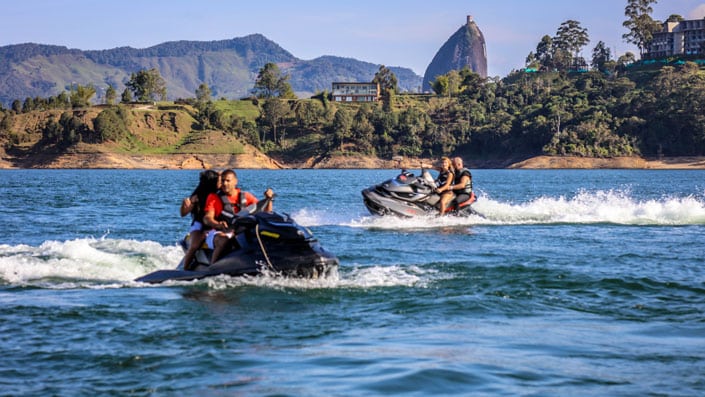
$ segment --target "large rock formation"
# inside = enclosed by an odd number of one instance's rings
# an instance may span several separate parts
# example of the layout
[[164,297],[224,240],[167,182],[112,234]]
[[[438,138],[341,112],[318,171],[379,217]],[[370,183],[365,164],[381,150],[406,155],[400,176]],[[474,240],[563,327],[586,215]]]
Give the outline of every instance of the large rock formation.
[[434,81],[437,76],[445,74],[452,70],[461,70],[466,66],[483,78],[487,77],[487,59],[485,39],[482,33],[473,20],[472,16],[468,16],[466,24],[460,27],[443,45],[436,54],[426,70],[423,80],[422,91],[430,91],[430,83]]

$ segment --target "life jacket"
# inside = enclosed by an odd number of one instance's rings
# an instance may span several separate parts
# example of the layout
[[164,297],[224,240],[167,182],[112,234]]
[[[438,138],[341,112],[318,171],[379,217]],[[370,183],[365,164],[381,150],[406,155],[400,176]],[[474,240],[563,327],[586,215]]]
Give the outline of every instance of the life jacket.
[[436,186],[439,187],[445,185],[448,180],[452,175],[451,171],[440,171],[439,175],[436,181]]
[[469,179],[465,186],[463,188],[454,190],[454,193],[459,194],[464,193],[471,194],[473,189],[472,184],[472,176],[470,171],[466,168],[462,168],[455,176],[454,180],[454,184],[459,184],[463,176],[468,175]]
[[223,206],[223,210],[221,212],[215,219],[219,221],[225,220],[231,228],[235,217],[235,214],[241,210],[242,208],[246,207],[246,198],[244,193],[243,195],[241,189],[237,189],[237,202],[239,203],[234,206],[233,205],[228,198],[228,196],[224,191],[219,190],[217,194],[221,200]]

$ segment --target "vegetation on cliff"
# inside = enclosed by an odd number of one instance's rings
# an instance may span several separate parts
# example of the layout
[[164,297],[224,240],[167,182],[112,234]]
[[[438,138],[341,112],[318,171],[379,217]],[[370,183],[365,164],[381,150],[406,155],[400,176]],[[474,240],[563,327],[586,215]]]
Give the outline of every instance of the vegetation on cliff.
[[99,144],[109,149],[126,153],[236,153],[248,143],[285,162],[298,163],[335,154],[374,156],[389,159],[395,156],[430,157],[459,153],[477,158],[524,158],[542,154],[602,157],[640,154],[647,156],[705,156],[705,73],[696,63],[678,61],[670,64],[657,63],[620,68],[609,74],[598,72],[516,72],[501,80],[487,80],[468,70],[450,73],[439,80],[455,81],[441,87],[435,95],[389,95],[384,103],[334,103],[324,91],[310,99],[287,99],[271,96],[234,101],[202,97],[176,103],[105,105],[87,108],[71,108],[71,101],[54,98],[25,100],[18,109],[3,109],[0,115],[0,138],[7,153],[19,155],[42,151],[72,151],[79,144]]

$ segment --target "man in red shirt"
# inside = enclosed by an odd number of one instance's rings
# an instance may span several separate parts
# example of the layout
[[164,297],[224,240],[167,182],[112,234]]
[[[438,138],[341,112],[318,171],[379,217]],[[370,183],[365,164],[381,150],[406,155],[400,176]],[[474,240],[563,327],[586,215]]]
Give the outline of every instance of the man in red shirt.
[[[203,219],[206,226],[212,228],[208,233],[206,240],[209,248],[214,250],[211,259],[211,264],[216,262],[229,240],[233,237],[234,233],[227,220],[242,209],[241,207],[257,203],[258,199],[249,192],[243,192],[237,187],[238,181],[235,171],[228,169],[221,174],[221,190],[219,194],[213,193],[207,197],[204,209],[205,213]],[[272,201],[273,193],[272,189],[267,189],[264,194],[268,201],[262,210],[268,212],[272,212]],[[229,206],[223,201],[227,199]]]

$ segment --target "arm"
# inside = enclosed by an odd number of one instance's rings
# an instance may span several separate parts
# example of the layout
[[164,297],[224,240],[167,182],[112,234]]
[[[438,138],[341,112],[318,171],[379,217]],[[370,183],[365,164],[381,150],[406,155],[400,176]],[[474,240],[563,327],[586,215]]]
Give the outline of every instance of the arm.
[[268,188],[264,193],[264,197],[268,200],[266,205],[265,206],[262,210],[266,212],[272,212],[273,210],[273,200],[274,194],[272,189]]
[[248,206],[253,204],[257,204],[257,211],[266,212],[273,212],[273,198],[274,194],[271,188],[268,188],[263,194],[265,198],[261,201],[257,199],[254,195],[249,192],[245,192],[247,200],[246,203]]
[[183,199],[182,204],[181,202],[180,213],[181,217],[183,217],[190,213],[193,209],[195,205],[198,201],[198,196],[194,195]]
[[450,187],[451,190],[456,190],[465,188],[465,186],[469,183],[470,179],[470,177],[466,175],[463,175],[460,180],[459,183],[451,186]]
[[[222,230],[227,229],[228,226],[226,221],[220,221],[216,220],[216,208],[217,204],[216,201],[220,199],[215,195],[213,194],[208,196],[205,207],[205,212],[203,220],[205,225],[214,229],[218,230]],[[218,215],[220,212],[218,210]]]
[[204,223],[208,226],[214,229],[219,230],[224,230],[228,228],[227,222],[223,221],[217,221],[215,218],[215,214],[214,210],[208,210],[204,216]]

